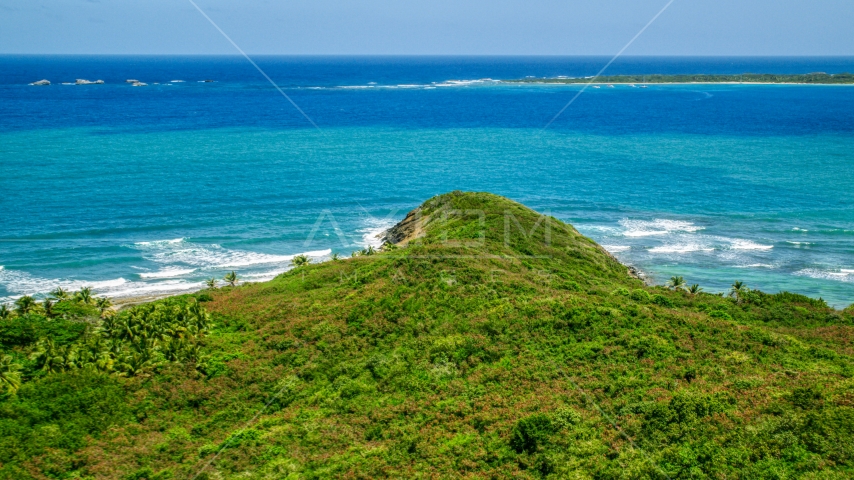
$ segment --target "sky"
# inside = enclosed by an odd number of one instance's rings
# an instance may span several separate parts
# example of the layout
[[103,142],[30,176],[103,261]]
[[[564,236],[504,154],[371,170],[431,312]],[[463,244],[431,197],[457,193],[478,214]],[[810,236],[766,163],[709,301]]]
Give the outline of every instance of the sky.
[[[384,0],[193,0],[248,54],[419,55],[611,55],[621,50],[670,0],[440,0],[418,1]],[[235,54],[235,48],[186,0],[0,0],[0,54]],[[854,37],[851,30],[854,0],[677,0],[624,52],[631,55],[854,55]]]

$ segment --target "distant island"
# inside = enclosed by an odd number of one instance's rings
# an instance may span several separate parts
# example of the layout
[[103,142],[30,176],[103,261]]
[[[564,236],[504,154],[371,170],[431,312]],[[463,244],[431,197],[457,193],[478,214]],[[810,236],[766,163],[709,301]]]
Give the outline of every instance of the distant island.
[[[624,75],[600,76],[592,83],[601,84],[676,84],[709,83],[780,84],[854,84],[854,74],[849,73],[829,74],[822,72],[815,72],[806,74],[760,74],[750,73],[730,75],[699,74],[681,75],[665,75],[661,74],[643,75]],[[504,81],[508,83],[578,84],[590,83],[595,77],[562,77],[538,78],[533,77]]]

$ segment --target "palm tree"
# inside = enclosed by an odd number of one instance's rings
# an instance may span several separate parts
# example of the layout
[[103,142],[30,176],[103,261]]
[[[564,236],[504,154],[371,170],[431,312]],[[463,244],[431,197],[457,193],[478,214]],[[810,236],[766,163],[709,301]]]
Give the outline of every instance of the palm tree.
[[47,373],[55,373],[62,370],[62,358],[52,339],[47,338],[42,340],[37,344],[37,349],[31,354],[31,359],[35,361],[39,368]]
[[4,355],[0,361],[0,385],[3,385],[8,393],[15,393],[21,385],[21,376],[19,372],[21,368],[20,364],[15,363],[13,357],[9,355]]
[[57,301],[61,301],[68,300],[70,297],[69,293],[61,287],[57,287],[56,289],[51,292],[50,291],[50,295],[56,299]]
[[4,320],[8,318],[12,315],[12,313],[5,304],[0,304],[0,319]]
[[377,252],[376,251],[373,246],[369,246],[365,249],[362,249],[359,253],[359,255],[368,256],[373,255]]
[[25,315],[36,310],[37,310],[38,305],[35,299],[31,296],[25,295],[16,300],[15,302],[17,313],[20,315]]
[[150,363],[150,357],[143,352],[133,352],[125,355],[120,361],[119,368],[125,376],[133,376],[142,372]]
[[106,313],[113,306],[110,300],[102,297],[96,299],[95,304],[98,309],[103,317]]
[[734,298],[738,302],[736,303],[741,303],[744,295],[748,290],[747,286],[743,282],[739,281],[735,281],[730,291],[729,296]]
[[686,284],[685,279],[681,276],[673,276],[668,283],[668,288],[675,290],[680,290],[685,288]]
[[235,272],[231,271],[224,276],[224,280],[228,283],[233,287],[235,286],[238,280],[238,278]]
[[305,255],[301,254],[300,255],[296,255],[291,261],[294,267],[298,268],[302,266],[307,265],[311,262],[311,259]]
[[182,356],[181,354],[185,347],[185,340],[178,338],[171,338],[161,346],[161,351],[167,361],[176,362],[180,360]]
[[205,281],[205,282],[207,286],[209,289],[213,289],[217,288],[217,279],[215,278],[211,278]]
[[338,253],[333,253],[331,256],[331,260],[336,261],[340,260],[341,257],[340,256]]
[[81,290],[74,294],[74,299],[79,302],[88,305],[93,303],[93,298],[92,291],[90,287],[82,287]]
[[697,284],[693,284],[689,287],[688,288],[688,292],[692,295],[697,295],[704,289]]
[[46,316],[48,317],[52,317],[53,313],[52,309],[54,305],[50,298],[46,298],[42,303],[42,307]]

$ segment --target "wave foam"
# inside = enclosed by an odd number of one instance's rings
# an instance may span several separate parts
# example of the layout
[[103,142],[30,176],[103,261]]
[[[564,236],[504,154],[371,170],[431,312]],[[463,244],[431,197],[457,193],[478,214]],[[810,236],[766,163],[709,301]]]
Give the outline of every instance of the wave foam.
[[11,302],[23,295],[42,296],[59,287],[73,291],[90,286],[96,295],[114,298],[123,298],[148,295],[185,293],[201,289],[204,285],[199,278],[174,278],[197,275],[199,270],[231,269],[235,268],[272,265],[273,270],[244,272],[239,276],[256,281],[269,280],[289,269],[291,260],[297,255],[305,255],[316,260],[331,255],[331,249],[310,251],[289,255],[277,255],[228,249],[217,245],[195,245],[181,238],[176,239],[134,243],[131,247],[140,250],[144,259],[164,265],[161,269],[153,271],[134,266],[139,281],[130,281],[123,277],[97,281],[62,278],[43,278],[24,271],[10,270],[0,265],[0,283],[7,292],[0,302]]
[[839,271],[831,271],[814,268],[808,268],[810,269],[805,269],[795,272],[795,275],[805,276],[817,279],[830,280],[854,283],[854,270],[842,269]]
[[137,242],[133,244],[137,246],[148,247],[153,246],[172,245],[182,243],[186,240],[183,237],[181,238],[166,240],[161,240],[142,242]]
[[765,245],[759,244],[749,240],[731,240],[730,248],[737,250],[768,250],[773,249],[773,245]]
[[96,295],[114,298],[124,298],[147,295],[160,294],[173,294],[194,291],[204,287],[203,282],[192,282],[180,280],[169,280],[157,282],[135,282],[120,278],[102,281],[91,281],[75,279],[52,279],[38,277],[22,271],[5,270],[0,270],[0,282],[11,295],[0,299],[0,303],[13,301],[24,295],[32,295],[36,296],[45,295],[59,287],[72,291],[78,290],[84,287],[90,287]]
[[615,253],[624,252],[630,250],[631,248],[630,246],[622,245],[601,245],[605,250],[611,253]]
[[204,282],[190,282],[178,280],[169,280],[161,282],[154,282],[150,283],[144,282],[131,282],[121,289],[116,289],[104,292],[103,295],[113,298],[124,298],[148,295],[186,293],[198,290],[204,288]]
[[145,279],[152,279],[171,278],[190,274],[196,271],[195,267],[192,269],[172,268],[165,268],[155,272],[144,272],[138,274],[140,278]]
[[623,235],[627,237],[637,237],[661,235],[665,235],[674,232],[682,232],[693,233],[705,229],[705,227],[698,226],[690,222],[678,220],[660,219],[655,219],[651,221],[623,219],[618,223],[625,229]]
[[366,248],[370,246],[376,248],[380,248],[382,245],[382,234],[391,227],[395,225],[395,221],[387,219],[382,219],[370,218],[366,221],[367,225],[357,231],[362,234],[362,244]]
[[[148,242],[141,242],[134,245],[152,253],[145,255],[146,259],[160,264],[171,265],[173,270],[188,266],[205,269],[217,269],[247,267],[257,265],[289,263],[298,254],[280,255],[228,249],[216,244],[202,246],[185,242],[183,238],[168,241]],[[331,254],[331,249],[305,252],[301,254],[311,257],[320,257]],[[165,277],[149,277],[153,278],[167,278]]]
[[691,243],[686,244],[673,244],[660,246],[649,249],[648,252],[653,253],[670,253],[683,254],[697,252],[707,252],[712,251],[715,249],[705,245]]
[[59,287],[72,291],[87,287],[91,288],[96,294],[105,295],[109,292],[130,283],[125,278],[121,278],[99,281],[89,281],[76,279],[44,278],[32,275],[26,272],[14,270],[0,269],[0,282],[8,292],[23,295],[37,295],[46,294]]

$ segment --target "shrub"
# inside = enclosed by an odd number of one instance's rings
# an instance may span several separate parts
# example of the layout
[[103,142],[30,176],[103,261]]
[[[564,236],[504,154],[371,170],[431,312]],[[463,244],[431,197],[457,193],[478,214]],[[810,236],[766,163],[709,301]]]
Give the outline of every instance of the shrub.
[[85,323],[61,318],[49,319],[41,315],[31,315],[17,316],[0,322],[0,345],[4,349],[10,349],[14,347],[26,346],[34,343],[41,338],[51,338],[57,345],[63,345],[74,342],[84,334],[87,326]]
[[818,308],[828,308],[827,303],[822,299],[815,299],[799,294],[783,291],[776,294],[767,296],[772,302],[787,303],[797,303],[806,304]]
[[196,296],[196,300],[199,302],[209,302],[213,300],[213,297],[209,294],[205,293],[201,293]]
[[570,407],[564,407],[559,409],[552,414],[552,423],[555,429],[568,428],[578,424],[582,421],[581,415]]
[[[32,458],[47,449],[65,449],[72,451],[82,447],[87,436],[96,435],[110,426],[123,423],[131,418],[125,391],[114,376],[84,372],[51,375],[22,385],[17,395],[3,404],[0,414],[0,462],[7,463],[21,456]],[[48,435],[44,433],[49,430],[55,432]]]
[[732,320],[732,318],[728,313],[721,310],[712,310],[709,314],[710,317],[713,318],[725,320]]
[[808,387],[804,388],[795,388],[788,397],[790,402],[795,406],[804,409],[810,409],[820,404],[823,398],[822,392],[818,389],[814,387]]
[[650,295],[644,290],[640,289],[636,289],[632,291],[630,296],[632,300],[643,303],[648,303],[650,300]]
[[670,308],[673,308],[674,306],[673,302],[667,297],[659,294],[655,294],[657,295],[652,296],[652,302],[657,305]]
[[542,414],[535,414],[518,421],[511,431],[510,446],[518,453],[532,453],[536,450],[538,446],[545,442],[550,434],[554,433],[555,428],[549,416]]

